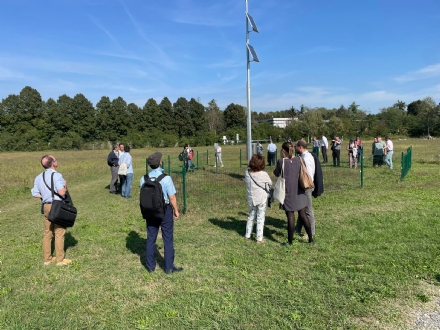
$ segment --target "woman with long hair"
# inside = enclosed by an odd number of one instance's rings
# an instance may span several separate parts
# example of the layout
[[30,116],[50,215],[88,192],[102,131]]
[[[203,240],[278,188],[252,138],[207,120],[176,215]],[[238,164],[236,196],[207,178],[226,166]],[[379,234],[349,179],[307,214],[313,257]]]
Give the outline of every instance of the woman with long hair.
[[284,204],[280,204],[280,208],[284,210],[286,214],[288,223],[287,230],[288,228],[288,244],[292,245],[295,223],[295,217],[294,212],[298,212],[298,215],[301,219],[308,236],[309,243],[313,243],[313,239],[309,220],[306,214],[307,198],[305,190],[299,185],[299,176],[301,165],[299,157],[294,157],[294,148],[291,142],[284,142],[281,151],[282,158],[278,160],[277,165],[273,173],[277,177],[279,177],[283,171],[283,176],[285,180],[285,197]]

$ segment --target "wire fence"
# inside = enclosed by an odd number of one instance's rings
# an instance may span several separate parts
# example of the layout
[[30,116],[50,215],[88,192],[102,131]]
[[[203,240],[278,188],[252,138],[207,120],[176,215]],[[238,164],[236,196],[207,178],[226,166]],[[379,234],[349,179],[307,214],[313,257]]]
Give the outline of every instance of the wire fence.
[[407,152],[406,153],[402,152],[401,159],[401,181],[405,180],[404,179],[408,173],[412,166],[412,146],[410,146],[407,150]]
[[[223,209],[243,204],[246,199],[246,189],[244,181],[244,176],[247,165],[245,154],[241,149],[235,156],[223,160],[224,167],[216,166],[216,158],[214,152],[207,151],[196,151],[193,161],[195,168],[190,168],[185,162],[179,161],[178,156],[168,156],[164,157],[162,166],[165,173],[171,176],[177,191],[177,200],[181,213],[196,212],[200,210],[212,210]],[[347,189],[354,190],[361,188],[370,181],[380,180],[376,172],[369,172],[373,167],[373,155],[364,152],[358,159],[357,166],[350,169],[349,154],[342,151],[339,167],[333,167],[331,152],[329,156],[329,162],[321,165],[323,172],[325,193],[336,193]],[[402,157],[402,170],[411,167],[411,149],[409,147],[405,161]],[[277,179],[273,173],[275,166],[266,166],[265,170],[271,178],[274,184]],[[149,169],[146,162],[146,168],[147,174]],[[365,176],[365,172],[370,174]]]

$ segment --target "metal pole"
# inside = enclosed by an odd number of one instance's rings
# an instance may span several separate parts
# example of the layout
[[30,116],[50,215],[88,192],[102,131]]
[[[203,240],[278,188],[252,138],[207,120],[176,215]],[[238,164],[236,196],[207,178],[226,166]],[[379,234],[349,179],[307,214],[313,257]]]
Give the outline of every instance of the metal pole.
[[360,162],[361,162],[360,167],[361,169],[360,168],[361,176],[361,189],[364,185],[364,158],[363,153],[360,158]]
[[240,148],[240,167],[242,167],[242,151]]
[[[251,159],[252,155],[252,142],[251,121],[251,116],[250,93],[250,66],[249,51],[247,46],[249,42],[249,34],[248,21],[247,16],[245,16],[246,22],[246,45],[247,67],[247,140],[246,144],[247,158],[248,162]],[[246,15],[248,12],[248,0],[246,0]]]
[[186,192],[186,168],[185,163],[183,167],[182,165],[182,178],[183,202],[183,214],[187,213],[186,212],[187,207]]
[[196,155],[197,169],[199,168],[199,155],[197,150]]
[[168,175],[170,175],[170,155],[168,155]]

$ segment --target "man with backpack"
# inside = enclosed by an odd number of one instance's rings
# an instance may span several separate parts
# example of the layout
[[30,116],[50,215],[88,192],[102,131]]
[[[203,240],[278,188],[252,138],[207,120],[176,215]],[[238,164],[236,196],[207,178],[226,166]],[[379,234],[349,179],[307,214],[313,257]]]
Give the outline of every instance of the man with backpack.
[[181,267],[177,268],[174,264],[174,248],[173,235],[174,221],[173,217],[177,219],[179,216],[176,197],[176,189],[170,176],[163,174],[162,163],[162,153],[156,152],[148,157],[148,164],[152,170],[146,175],[141,178],[140,183],[141,188],[140,197],[140,203],[141,211],[147,225],[146,258],[146,266],[149,272],[153,272],[156,266],[156,262],[154,257],[156,250],[156,243],[159,227],[161,227],[164,246],[165,273],[179,272],[183,270]]

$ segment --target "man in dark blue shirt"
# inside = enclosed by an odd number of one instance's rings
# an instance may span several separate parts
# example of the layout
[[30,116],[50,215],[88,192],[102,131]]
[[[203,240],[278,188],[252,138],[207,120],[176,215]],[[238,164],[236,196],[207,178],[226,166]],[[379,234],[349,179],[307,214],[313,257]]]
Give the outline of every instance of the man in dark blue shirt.
[[116,144],[113,145],[113,150],[109,153],[107,161],[109,166],[110,166],[111,172],[112,177],[110,185],[110,193],[115,194],[117,193],[116,185],[118,178],[119,162],[119,158],[118,156],[119,146]]

